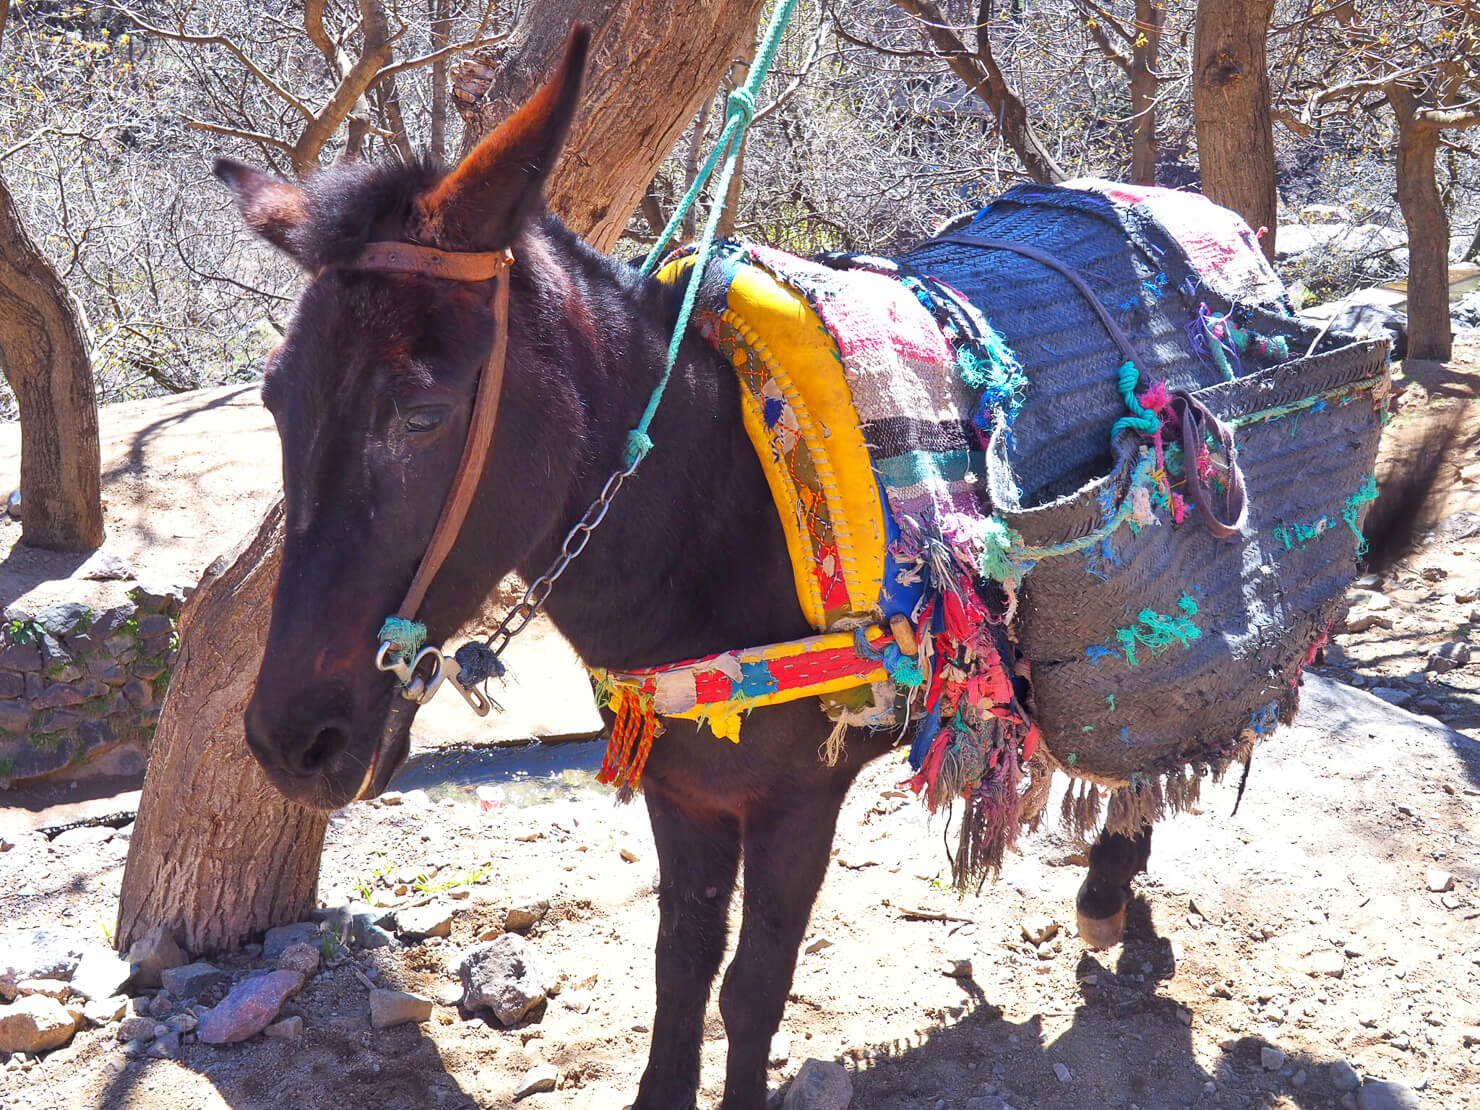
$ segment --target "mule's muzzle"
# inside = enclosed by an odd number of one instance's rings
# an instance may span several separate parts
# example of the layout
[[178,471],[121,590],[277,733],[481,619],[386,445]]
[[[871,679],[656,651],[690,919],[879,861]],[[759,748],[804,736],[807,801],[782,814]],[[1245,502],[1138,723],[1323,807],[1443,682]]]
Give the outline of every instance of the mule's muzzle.
[[377,711],[353,715],[338,706],[322,706],[315,712],[310,698],[273,706],[258,693],[247,706],[245,726],[248,747],[274,786],[290,800],[315,809],[332,810],[358,799],[381,794],[409,752],[409,732],[415,707],[399,698],[385,697]]

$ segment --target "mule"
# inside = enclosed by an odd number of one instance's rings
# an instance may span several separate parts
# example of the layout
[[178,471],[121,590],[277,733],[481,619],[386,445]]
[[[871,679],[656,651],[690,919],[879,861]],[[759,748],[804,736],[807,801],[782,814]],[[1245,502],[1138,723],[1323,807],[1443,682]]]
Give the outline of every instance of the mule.
[[[553,561],[568,530],[622,459],[627,436],[661,373],[680,294],[598,253],[542,209],[541,187],[558,157],[579,97],[587,36],[577,29],[560,68],[542,90],[448,173],[430,163],[354,165],[323,171],[299,187],[230,160],[216,163],[247,224],[311,275],[282,346],[271,357],[261,392],[282,437],[286,531],[265,656],[246,716],[247,743],[278,789],[303,804],[328,809],[382,790],[407,752],[410,716],[392,678],[375,667],[381,617],[395,609],[428,545],[467,437],[475,386],[496,336],[489,284],[349,268],[368,242],[406,242],[456,252],[511,251],[505,386],[493,446],[466,519],[420,610],[434,643],[463,625],[511,570],[531,581]],[[765,1105],[768,1045],[779,1024],[810,910],[825,874],[840,804],[860,769],[895,745],[888,731],[852,730],[840,759],[829,767],[816,754],[831,725],[811,699],[755,711],[739,745],[720,741],[696,723],[673,719],[652,750],[642,783],[660,864],[656,1010],[649,1058],[633,1107],[642,1110],[694,1107],[706,1005],[726,947],[727,913],[741,865],[746,879],[739,941],[718,996],[729,1045],[722,1110],[756,1110]],[[545,609],[588,665],[627,670],[810,634],[795,593],[787,548],[768,486],[743,427],[735,373],[702,338],[689,333],[651,432],[659,448],[624,487],[584,553],[560,579]],[[1150,837],[1096,847],[1080,904],[1086,934],[1099,943],[1118,941],[1130,876],[1144,864]]]

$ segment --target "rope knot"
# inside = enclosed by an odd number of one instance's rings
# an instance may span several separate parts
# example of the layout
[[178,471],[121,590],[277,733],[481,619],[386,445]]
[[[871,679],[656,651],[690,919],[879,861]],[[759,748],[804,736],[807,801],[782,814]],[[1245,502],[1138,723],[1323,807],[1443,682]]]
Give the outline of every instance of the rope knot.
[[502,678],[505,672],[505,666],[490,646],[482,641],[469,641],[456,650],[454,656],[460,668],[460,680],[463,686],[469,688],[480,685],[490,677]]
[[638,429],[633,429],[628,433],[624,455],[624,462],[626,469],[632,469],[639,463],[653,447],[653,441],[649,435]]
[[426,642],[427,632],[424,624],[391,616],[386,618],[377,636],[380,642],[389,643],[391,649],[398,657],[410,660]]
[[755,116],[756,110],[756,103],[753,93],[747,88],[743,86],[732,91],[727,98],[726,107],[727,116],[731,118],[739,117],[742,121],[742,126],[747,127]]

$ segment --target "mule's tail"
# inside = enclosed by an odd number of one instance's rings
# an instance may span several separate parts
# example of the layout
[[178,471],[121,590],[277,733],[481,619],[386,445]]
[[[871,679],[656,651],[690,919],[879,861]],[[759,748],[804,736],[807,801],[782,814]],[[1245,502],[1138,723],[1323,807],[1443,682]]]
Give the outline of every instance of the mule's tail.
[[1378,476],[1379,495],[1369,511],[1362,529],[1367,540],[1362,566],[1367,572],[1383,574],[1416,550],[1424,534],[1435,523],[1447,469],[1453,465],[1453,454],[1461,438],[1464,407],[1458,406],[1432,412],[1430,423],[1403,447],[1389,455]]

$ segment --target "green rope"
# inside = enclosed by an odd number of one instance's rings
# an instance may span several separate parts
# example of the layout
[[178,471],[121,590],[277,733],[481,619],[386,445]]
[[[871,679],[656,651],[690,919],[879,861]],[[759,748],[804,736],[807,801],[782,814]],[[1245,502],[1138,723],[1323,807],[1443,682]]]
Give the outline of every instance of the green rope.
[[1118,386],[1127,407],[1132,414],[1118,419],[1112,429],[1112,441],[1123,431],[1129,429],[1145,435],[1153,435],[1161,427],[1161,418],[1153,411],[1143,406],[1135,396],[1135,390],[1139,382],[1140,371],[1133,361],[1127,360],[1118,369]]
[[391,650],[399,657],[410,661],[426,642],[427,632],[425,625],[415,621],[405,620],[394,616],[386,617],[378,635],[378,641],[389,643]]
[[756,94],[769,72],[797,0],[781,0],[761,41],[745,84],[729,93],[726,106],[726,123],[714,148],[641,266],[643,276],[651,275],[720,161],[724,161],[713,192],[714,200],[700,238],[668,351],[664,370],[636,427],[628,433],[625,462],[628,469],[634,469],[654,446],[648,430],[671,377],[697,297],[699,286],[707,264],[746,132],[756,110]]

